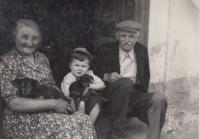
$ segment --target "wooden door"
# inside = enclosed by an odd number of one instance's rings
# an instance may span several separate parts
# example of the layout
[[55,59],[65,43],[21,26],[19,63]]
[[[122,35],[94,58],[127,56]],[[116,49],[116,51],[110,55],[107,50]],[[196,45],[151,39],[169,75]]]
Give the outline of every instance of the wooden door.
[[101,0],[97,0],[96,4],[94,5],[96,6],[94,15],[95,21],[95,39],[99,45],[100,44],[106,42],[113,41],[114,37],[114,31],[115,25],[119,22],[123,20],[131,19],[132,20],[136,20],[141,23],[143,27],[142,34],[140,40],[142,43],[147,44],[148,36],[148,32],[149,4],[149,0]]

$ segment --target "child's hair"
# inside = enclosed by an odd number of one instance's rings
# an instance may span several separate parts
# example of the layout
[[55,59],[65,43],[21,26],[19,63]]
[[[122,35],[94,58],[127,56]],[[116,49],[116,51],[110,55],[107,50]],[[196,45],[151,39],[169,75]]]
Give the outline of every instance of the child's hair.
[[77,47],[79,48],[75,48],[72,53],[71,56],[70,61],[71,63],[73,59],[76,59],[80,61],[84,61],[86,59],[90,60],[89,61],[90,64],[91,62],[93,59],[93,58],[89,51],[88,52],[86,48]]

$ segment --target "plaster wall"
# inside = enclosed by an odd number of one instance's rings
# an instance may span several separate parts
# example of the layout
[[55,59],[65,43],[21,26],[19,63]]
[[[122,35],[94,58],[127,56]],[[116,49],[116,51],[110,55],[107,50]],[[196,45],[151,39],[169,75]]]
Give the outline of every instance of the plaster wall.
[[199,15],[199,6],[197,6],[198,0],[150,0],[149,30],[149,36],[148,45],[150,64],[151,73],[150,88],[151,91],[159,91],[160,93],[164,93],[167,98],[168,103],[168,107],[165,126],[164,125],[164,130],[167,135],[170,139],[177,138],[177,136],[186,137],[187,139],[187,135],[192,135],[191,138],[196,139],[198,138],[198,121],[199,110],[198,108],[199,100],[199,44],[200,46],[199,29],[200,22]]
[[198,8],[194,6],[192,0],[151,0],[150,3],[149,36],[148,44],[149,50],[150,63],[151,73],[151,82],[161,82],[185,77],[198,76],[198,65],[199,61],[198,60],[199,34],[199,19]]

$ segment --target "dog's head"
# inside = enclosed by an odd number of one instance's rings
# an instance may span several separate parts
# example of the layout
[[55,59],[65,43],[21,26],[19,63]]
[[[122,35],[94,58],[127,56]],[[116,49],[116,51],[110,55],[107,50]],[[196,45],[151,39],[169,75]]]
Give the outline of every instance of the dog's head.
[[69,89],[71,98],[72,97],[78,97],[82,96],[82,94],[87,86],[88,88],[91,82],[92,83],[94,79],[93,78],[93,77],[87,74],[85,74],[81,76],[77,79],[78,80],[74,82],[70,85]]
[[94,81],[93,77],[87,74],[84,74],[78,79],[83,86],[88,87],[90,84],[91,83]]
[[16,79],[12,81],[12,85],[16,87],[18,89],[18,93],[21,95],[19,96],[28,97],[32,91],[36,86],[37,85],[39,84],[37,80],[32,79],[28,78],[20,78],[22,79],[17,78]]

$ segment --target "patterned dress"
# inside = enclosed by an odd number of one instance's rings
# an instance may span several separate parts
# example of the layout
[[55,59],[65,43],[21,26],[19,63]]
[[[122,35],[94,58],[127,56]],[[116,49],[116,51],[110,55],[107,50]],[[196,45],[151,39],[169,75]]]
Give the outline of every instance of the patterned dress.
[[[14,139],[34,139],[32,138],[46,139],[95,139],[96,137],[95,131],[93,125],[89,119],[89,117],[83,114],[77,112],[71,115],[56,113],[41,112],[35,113],[26,113],[14,112],[6,108],[4,116],[3,127],[4,132],[8,137],[12,137]],[[5,99],[8,103],[16,97],[16,88],[10,82],[16,78],[21,78],[26,77],[31,78],[37,80],[40,84],[52,86],[56,86],[52,76],[46,56],[38,52],[34,53],[35,60],[35,64],[33,65],[27,62],[26,59],[19,55],[17,51],[14,49],[9,52],[1,57],[0,62],[0,80],[1,94]]]

